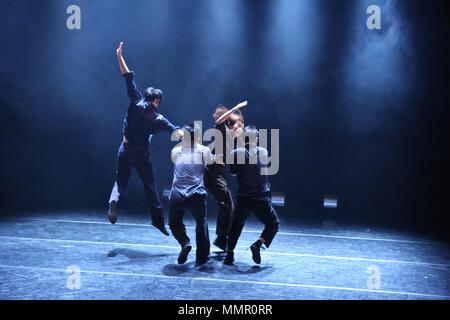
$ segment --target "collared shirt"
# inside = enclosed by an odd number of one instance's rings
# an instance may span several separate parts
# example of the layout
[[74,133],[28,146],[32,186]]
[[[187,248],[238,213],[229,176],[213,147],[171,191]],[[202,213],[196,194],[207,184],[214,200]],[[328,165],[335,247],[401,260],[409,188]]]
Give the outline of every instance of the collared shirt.
[[197,143],[192,147],[186,147],[179,145],[173,148],[171,154],[172,160],[174,164],[174,173],[171,194],[170,192],[169,199],[172,200],[181,200],[189,197],[194,194],[207,195],[203,180],[204,172],[206,165],[212,162],[213,158],[209,148]]
[[155,107],[152,103],[145,101],[143,96],[137,88],[133,77],[135,72],[130,72],[123,75],[125,80],[130,103],[124,121],[123,131],[126,139],[130,145],[142,147],[148,147],[150,136],[161,131],[166,131],[170,133],[179,128],[175,126],[163,116],[157,113]]

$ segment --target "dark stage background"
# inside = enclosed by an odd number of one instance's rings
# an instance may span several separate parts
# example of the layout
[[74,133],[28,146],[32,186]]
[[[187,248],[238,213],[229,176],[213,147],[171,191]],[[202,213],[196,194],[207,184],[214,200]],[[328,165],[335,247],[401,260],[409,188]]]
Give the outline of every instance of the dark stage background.
[[[377,224],[445,234],[447,209],[448,125],[449,26],[444,1],[332,0],[222,1],[181,0],[123,1],[110,0],[44,1],[2,0],[0,4],[1,66],[0,88],[1,102],[1,210],[3,214],[60,210],[105,210],[114,179],[115,158],[122,136],[122,123],[127,105],[124,83],[119,74],[115,53],[119,41],[125,41],[124,55],[141,89],[149,85],[163,88],[166,97],[159,111],[177,125],[203,119],[205,126],[212,126],[211,112],[219,102],[231,106],[243,100],[250,101],[244,112],[247,124],[255,124],[261,128],[279,128],[281,136],[281,164],[279,174],[271,178],[273,191],[286,193],[286,207],[277,209],[282,218],[315,223],[330,217],[341,223]],[[163,133],[153,138],[151,151],[160,190],[171,185],[172,173],[170,136]],[[146,205],[138,176],[133,174],[126,208],[144,212]],[[378,4],[382,10],[382,31],[366,29],[368,4]],[[68,30],[66,9],[72,3],[81,7],[81,30]],[[322,207],[324,194],[338,195],[340,208],[328,211]]]

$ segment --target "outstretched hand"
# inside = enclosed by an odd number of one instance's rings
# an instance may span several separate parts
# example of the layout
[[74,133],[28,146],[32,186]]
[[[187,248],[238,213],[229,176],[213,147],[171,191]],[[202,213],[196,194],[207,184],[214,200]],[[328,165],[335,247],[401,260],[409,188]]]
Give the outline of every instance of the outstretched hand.
[[116,50],[117,56],[122,56],[122,54],[123,42],[120,42],[119,46]]
[[122,55],[123,46],[123,42],[120,42],[119,46],[116,50],[119,66],[120,70],[122,74],[130,73],[130,71]]

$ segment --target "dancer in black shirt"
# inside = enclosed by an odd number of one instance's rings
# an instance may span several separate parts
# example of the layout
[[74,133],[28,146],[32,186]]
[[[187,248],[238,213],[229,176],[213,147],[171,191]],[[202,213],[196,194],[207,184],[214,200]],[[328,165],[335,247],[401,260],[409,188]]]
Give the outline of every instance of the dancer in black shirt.
[[[244,136],[249,139],[247,140],[244,148],[238,148],[232,151],[234,161],[230,168],[232,174],[237,176],[238,183],[237,200],[236,208],[227,243],[227,254],[224,263],[230,265],[234,263],[234,249],[240,236],[246,220],[250,213],[254,213],[259,220],[264,223],[265,227],[259,239],[250,246],[253,260],[256,264],[261,264],[261,258],[260,251],[263,244],[268,248],[272,242],[279,228],[279,222],[277,214],[272,205],[271,198],[271,189],[267,174],[268,154],[268,150],[257,146],[259,131],[253,127],[246,127],[244,130]],[[239,162],[244,159],[244,163]]]
[[217,237],[214,241],[213,244],[225,251],[226,249],[227,238],[230,228],[233,215],[234,206],[231,194],[229,190],[225,176],[225,172],[227,155],[234,148],[233,143],[233,139],[242,132],[244,125],[243,117],[240,109],[247,105],[247,101],[241,103],[229,110],[225,106],[219,105],[213,115],[215,122],[215,128],[221,132],[221,139],[215,140],[213,145],[212,152],[215,156],[215,162],[207,166],[204,177],[205,186],[216,201],[218,206],[216,233]]

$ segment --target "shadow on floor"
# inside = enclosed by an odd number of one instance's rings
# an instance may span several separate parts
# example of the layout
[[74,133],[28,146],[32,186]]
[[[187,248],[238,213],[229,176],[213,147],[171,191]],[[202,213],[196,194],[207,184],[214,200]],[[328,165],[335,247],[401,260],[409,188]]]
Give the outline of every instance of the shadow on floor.
[[167,253],[163,254],[147,254],[149,253],[134,250],[121,248],[116,248],[111,251],[106,255],[109,257],[116,257],[117,255],[121,255],[125,256],[130,259],[144,259],[151,258],[166,257],[174,254],[172,254]]
[[253,266],[246,264],[242,263],[238,263],[234,265],[230,266],[223,265],[222,261],[221,261],[214,256],[212,257],[210,256],[209,260],[206,264],[199,266],[196,265],[195,262],[190,262],[182,265],[176,264],[169,264],[165,265],[162,271],[164,275],[171,276],[181,276],[187,274],[191,276],[200,275],[206,273],[211,274],[215,273],[244,275],[255,274],[267,270],[271,273],[273,270],[272,266],[262,266],[264,267],[253,265]]

